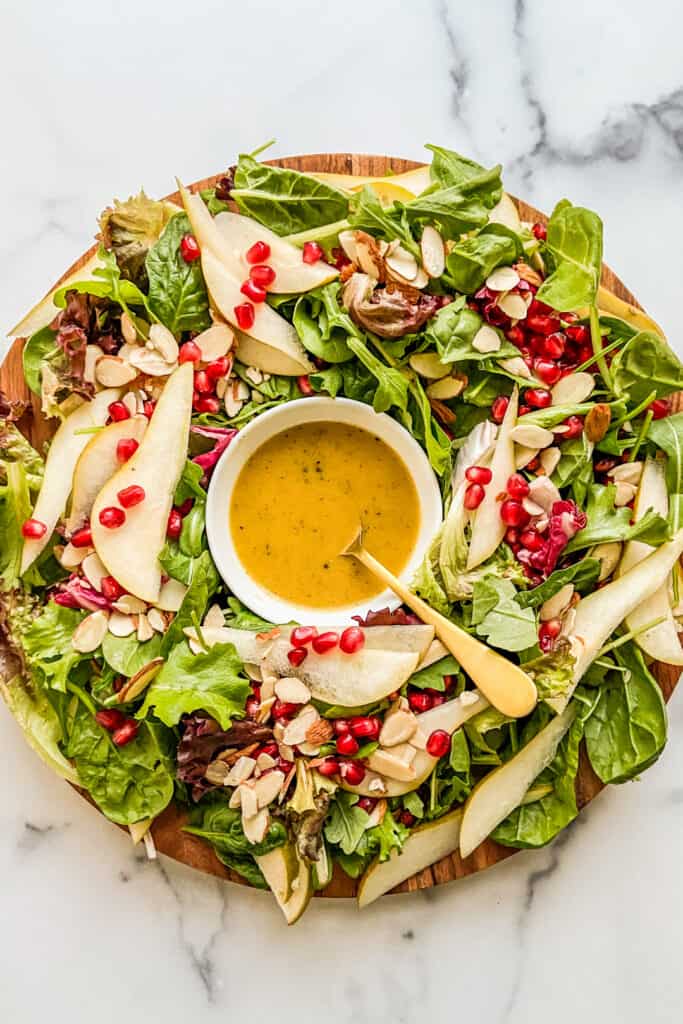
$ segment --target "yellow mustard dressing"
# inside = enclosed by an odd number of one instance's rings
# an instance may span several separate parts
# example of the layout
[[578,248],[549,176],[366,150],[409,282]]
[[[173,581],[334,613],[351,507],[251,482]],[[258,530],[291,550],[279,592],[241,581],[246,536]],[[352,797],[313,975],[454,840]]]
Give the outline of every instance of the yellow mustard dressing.
[[354,559],[341,557],[339,553],[347,546],[362,523],[366,547],[395,574],[401,574],[414,548],[420,524],[420,505],[415,485],[402,459],[387,444],[369,432],[350,425],[331,422],[311,422],[286,430],[270,439],[251,455],[237,478],[231,498],[229,524],[237,556],[252,579],[274,594],[304,606],[326,608],[362,602],[382,591],[382,585]]

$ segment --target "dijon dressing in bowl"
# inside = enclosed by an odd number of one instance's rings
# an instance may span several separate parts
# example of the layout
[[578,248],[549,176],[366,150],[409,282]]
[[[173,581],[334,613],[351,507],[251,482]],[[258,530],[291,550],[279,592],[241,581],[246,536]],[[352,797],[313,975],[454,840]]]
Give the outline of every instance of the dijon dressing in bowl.
[[391,591],[382,590],[376,579],[354,560],[339,555],[363,525],[365,546],[399,577],[408,581],[421,561],[443,518],[439,486],[423,450],[409,432],[393,419],[353,400],[318,397],[293,401],[262,414],[241,430],[218,462],[212,477],[207,500],[207,534],[212,556],[229,589],[253,611],[272,622],[305,621],[322,625],[337,624],[355,614],[399,603]]

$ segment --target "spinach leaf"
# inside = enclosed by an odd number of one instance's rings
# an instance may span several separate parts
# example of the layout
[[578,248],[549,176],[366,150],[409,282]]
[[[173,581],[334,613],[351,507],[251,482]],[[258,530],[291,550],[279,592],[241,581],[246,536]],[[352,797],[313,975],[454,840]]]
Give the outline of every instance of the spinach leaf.
[[460,671],[460,666],[452,655],[448,655],[431,665],[413,674],[408,681],[410,686],[421,689],[428,688],[443,692],[445,688],[444,677],[450,675],[457,675]]
[[339,394],[372,405],[377,388],[377,381],[371,372],[362,364],[355,360],[352,362],[333,366],[310,375],[309,380],[314,389],[318,392],[326,391],[334,398]]
[[227,615],[228,623],[231,627],[259,632],[268,631],[274,627],[274,624],[263,619],[253,613],[236,598],[230,596],[227,601],[229,609]]
[[339,847],[344,854],[352,854],[358,846],[367,826],[368,818],[367,812],[357,806],[358,795],[344,791],[339,791],[330,805],[329,815],[324,830],[326,839],[332,844]]
[[487,222],[489,209],[484,200],[475,194],[469,195],[458,186],[452,186],[432,191],[427,191],[420,196],[405,203],[394,204],[402,213],[410,226],[424,222],[432,224],[436,222],[440,227],[443,234],[448,238],[458,238],[461,234],[484,226]]
[[666,473],[666,482],[669,495],[669,520],[675,533],[683,523],[683,412],[652,422],[648,432],[648,438],[667,454]]
[[160,237],[148,252],[146,258],[146,268],[149,281],[149,305],[153,313],[174,335],[178,336],[184,331],[202,331],[211,325],[207,292],[202,273],[200,261],[187,262],[179,251],[183,236],[193,233],[188,218],[184,213],[179,213],[169,221]]
[[172,800],[174,788],[174,769],[172,755],[173,735],[157,723],[141,722],[136,738],[122,747],[117,747],[106,730],[100,726],[87,708],[79,701],[72,720],[65,754],[75,762],[80,781],[106,816],[118,824],[127,825],[159,814]]
[[351,227],[365,231],[376,237],[382,238],[388,241],[398,238],[406,249],[417,256],[421,253],[406,218],[402,214],[400,208],[395,204],[388,208],[383,207],[377,195],[369,186],[366,186],[352,198],[349,219]]
[[535,645],[537,641],[536,618],[532,607],[522,607],[518,601],[514,584],[509,580],[488,576],[475,582],[473,589],[472,622],[478,635],[486,638],[488,643],[495,647],[509,651],[522,651]]
[[286,169],[264,165],[249,155],[241,155],[234,176],[235,186],[231,192],[231,197],[237,204],[240,212],[255,219],[280,235],[292,234],[344,219],[348,214],[349,200],[345,193],[309,175]]
[[253,857],[264,855],[287,841],[287,832],[283,822],[272,819],[265,837],[259,844],[252,844],[247,840],[242,829],[240,810],[229,808],[225,801],[208,802],[204,802],[191,813],[190,824],[184,828],[185,832],[200,837],[211,843],[219,859],[223,863],[243,876],[252,884],[260,888],[268,887]]
[[631,525],[630,521],[632,513],[628,507],[614,507],[616,486],[595,484],[588,492],[586,510],[588,521],[586,527],[578,532],[565,549],[565,554],[606,542],[638,539],[644,543],[657,546],[670,538],[670,529],[667,520],[649,508],[637,523]]
[[[425,333],[425,338],[430,344],[435,346],[442,362],[451,363],[465,361],[482,362],[491,359],[491,353],[483,353],[474,348],[472,343],[483,322],[481,316],[467,306],[465,297],[461,296],[453,302],[443,307],[430,322]],[[518,350],[509,342],[501,336],[501,347],[495,354],[496,359],[511,358],[519,355]],[[500,385],[494,381],[495,394],[500,394]]]
[[612,381],[615,393],[619,396],[627,397],[630,402],[637,406],[654,393],[656,397],[663,397],[683,389],[683,366],[674,352],[662,337],[650,331],[641,331],[636,334],[614,355],[611,366]]
[[629,643],[615,650],[613,654],[619,666],[626,671],[608,673],[606,685],[601,688],[595,710],[586,724],[586,746],[591,765],[603,783],[621,783],[633,778],[652,764],[660,755],[665,745],[667,736],[667,713],[660,688],[646,667],[641,654],[633,644]]
[[335,282],[301,296],[296,303],[293,315],[293,323],[301,341],[305,348],[319,358],[329,363],[342,363],[353,359],[353,354],[347,343],[348,334],[358,335],[349,317],[339,308],[338,297],[339,285]]
[[456,244],[449,254],[446,261],[448,273],[456,289],[466,294],[472,294],[480,288],[494,269],[511,264],[524,253],[520,238],[514,231],[501,224],[493,223],[486,226],[476,235]]
[[527,591],[522,592],[517,595],[517,601],[523,607],[538,607],[557,593],[568,583],[572,583],[578,591],[590,592],[597,581],[600,570],[600,561],[587,557],[566,568],[555,570],[542,584]]
[[143,643],[139,641],[134,633],[127,637],[117,637],[107,631],[102,642],[102,656],[107,663],[115,672],[128,678],[134,675],[150,661],[161,655],[162,638],[158,633]]
[[486,194],[488,204],[492,207],[500,200],[502,192],[502,185],[500,179],[500,164],[489,172],[481,165],[453,151],[429,143],[426,147],[433,153],[430,169],[430,175],[432,182],[440,188],[452,186],[460,187],[473,182]]
[[223,729],[227,729],[233,717],[243,715],[246,700],[251,691],[249,682],[242,673],[242,664],[232,644],[216,644],[206,653],[193,655],[187,643],[183,642],[174,647],[167,661],[146,692],[145,702],[138,716],[142,718],[153,709],[158,718],[168,726],[177,725],[183,715],[198,710],[204,710],[218,721]]
[[89,656],[77,652],[71,644],[74,631],[84,617],[84,612],[58,605],[50,600],[39,615],[33,619],[21,638],[22,646],[28,662],[33,667],[40,670],[48,685],[60,691],[65,691],[69,673],[81,660]]
[[588,209],[573,206],[568,200],[562,200],[556,206],[548,223],[545,250],[551,271],[537,292],[537,299],[560,311],[570,311],[594,304],[600,280],[602,257],[602,222],[598,215]]
[[41,378],[42,366],[44,362],[50,362],[56,358],[63,359],[64,355],[61,349],[55,343],[56,333],[47,325],[32,335],[25,344],[22,354],[24,377],[27,385],[32,392],[37,395],[41,395]]

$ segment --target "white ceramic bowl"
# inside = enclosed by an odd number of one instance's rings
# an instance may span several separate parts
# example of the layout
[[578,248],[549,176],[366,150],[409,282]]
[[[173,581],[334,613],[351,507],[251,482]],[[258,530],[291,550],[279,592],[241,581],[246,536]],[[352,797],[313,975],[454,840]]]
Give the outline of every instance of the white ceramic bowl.
[[209,547],[219,572],[233,594],[254,612],[271,622],[284,623],[292,621],[325,625],[343,624],[350,616],[385,607],[395,608],[401,603],[389,589],[379,593],[364,604],[318,609],[290,602],[270,592],[253,580],[241,563],[234,548],[228,522],[230,498],[235,482],[249,457],[274,435],[301,423],[325,421],[349,424],[374,433],[399,455],[414,480],[420,503],[421,521],[416,544],[401,577],[408,581],[420,563],[441,523],[443,511],[438,483],[424,451],[406,429],[387,415],[375,413],[371,406],[345,398],[309,397],[283,404],[257,417],[239,432],[219,460],[214,470],[208,491],[206,525]]

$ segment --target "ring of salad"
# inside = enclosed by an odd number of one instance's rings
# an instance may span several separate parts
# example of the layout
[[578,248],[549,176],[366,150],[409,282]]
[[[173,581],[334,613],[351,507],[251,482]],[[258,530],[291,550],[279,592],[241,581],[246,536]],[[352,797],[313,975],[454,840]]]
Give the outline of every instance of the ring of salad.
[[[361,180],[270,166],[246,154],[212,187],[195,193],[181,185],[178,203],[135,196],[101,213],[98,251],[19,324],[25,382],[57,429],[45,452],[34,450],[23,433],[25,404],[0,394],[0,690],[39,756],[154,854],[154,822],[171,806],[182,809],[185,831],[210,845],[221,862],[252,885],[271,889],[290,924],[340,870],[357,880],[361,906],[454,851],[467,858],[487,837],[507,847],[542,847],[575,818],[580,744],[603,784],[633,779],[658,758],[668,737],[666,710],[651,662],[682,666],[683,418],[671,399],[683,386],[683,367],[653,320],[601,287],[602,225],[597,213],[561,200],[546,223],[525,223],[502,188],[500,166],[488,169],[450,150],[431,145],[431,166],[391,177]],[[206,493],[214,466],[242,427],[276,404],[319,394],[352,398],[394,418],[421,443],[441,484],[445,518],[410,589],[442,618],[380,608],[335,628],[265,622],[232,596],[213,565],[205,533]],[[485,696],[450,648],[444,620],[521,668],[533,682],[537,699],[532,711],[513,718]]]

